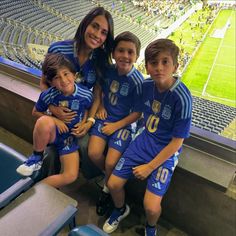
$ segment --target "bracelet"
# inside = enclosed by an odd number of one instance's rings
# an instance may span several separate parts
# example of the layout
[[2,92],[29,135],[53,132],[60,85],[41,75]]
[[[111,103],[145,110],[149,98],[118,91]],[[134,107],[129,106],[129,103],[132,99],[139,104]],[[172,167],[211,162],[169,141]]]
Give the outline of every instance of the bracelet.
[[95,119],[93,117],[89,117],[87,120],[87,121],[91,121],[94,126],[95,123]]

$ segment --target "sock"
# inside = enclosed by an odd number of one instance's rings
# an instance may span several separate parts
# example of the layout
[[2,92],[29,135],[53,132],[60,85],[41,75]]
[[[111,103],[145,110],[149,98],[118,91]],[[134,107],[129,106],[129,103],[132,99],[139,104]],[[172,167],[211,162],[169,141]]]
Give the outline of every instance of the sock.
[[120,212],[121,214],[125,214],[124,213],[126,209],[126,204],[123,204],[125,205],[120,208],[116,208],[116,210]]
[[43,155],[44,151],[42,151],[38,152],[34,150],[33,153],[35,155],[40,156],[43,160]]
[[103,189],[102,191],[108,194],[109,192],[109,191],[108,187],[104,184]]
[[149,222],[146,222],[146,227],[151,228],[155,228],[156,226],[157,225],[152,226],[147,223]]

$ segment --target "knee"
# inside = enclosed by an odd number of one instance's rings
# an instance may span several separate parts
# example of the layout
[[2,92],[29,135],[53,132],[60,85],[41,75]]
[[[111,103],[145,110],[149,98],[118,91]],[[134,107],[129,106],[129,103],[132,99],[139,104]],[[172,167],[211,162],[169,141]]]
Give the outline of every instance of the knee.
[[158,216],[162,213],[161,212],[162,209],[160,204],[159,204],[155,206],[151,204],[148,204],[144,205],[144,210],[145,208],[146,215],[153,216]]
[[43,132],[48,132],[54,128],[55,126],[55,124],[52,118],[52,117],[47,116],[43,116],[41,117],[37,120],[35,125],[35,129],[39,129]]
[[107,186],[111,192],[119,192],[121,190],[123,186],[119,184],[114,182],[109,179],[107,185]]
[[101,158],[101,157],[100,153],[93,148],[89,148],[88,151],[88,155],[91,160],[96,161],[100,160]]
[[78,173],[65,173],[67,174],[63,174],[63,177],[66,184],[69,184],[74,182],[78,177]]

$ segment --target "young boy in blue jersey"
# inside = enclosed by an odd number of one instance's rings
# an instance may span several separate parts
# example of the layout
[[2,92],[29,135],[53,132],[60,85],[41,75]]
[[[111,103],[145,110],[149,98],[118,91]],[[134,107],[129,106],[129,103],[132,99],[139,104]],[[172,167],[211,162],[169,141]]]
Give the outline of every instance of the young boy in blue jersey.
[[178,67],[178,60],[179,48],[170,39],[158,39],[148,45],[145,51],[145,64],[147,72],[151,76],[143,81],[143,94],[141,100],[143,115],[145,123],[145,129],[130,145],[120,159],[108,181],[108,186],[114,202],[115,208],[110,216],[106,221],[103,227],[104,232],[110,233],[116,230],[120,221],[126,217],[129,213],[129,207],[125,202],[125,195],[124,186],[128,179],[132,177],[142,180],[147,179],[147,185],[144,197],[144,207],[146,215],[146,219],[145,236],[156,236],[156,225],[161,213],[161,201],[169,186],[173,172],[178,162],[178,158],[181,151],[183,142],[189,135],[191,121],[192,107],[192,98],[190,93],[186,86],[177,78],[173,76]]
[[[101,84],[103,97],[102,99],[103,109],[98,110],[96,122],[91,130],[88,149],[89,156],[92,160],[101,170],[105,170],[106,181],[112,173],[112,171],[122,154],[128,146],[132,138],[131,124],[137,120],[141,116],[138,100],[142,93],[142,87],[143,77],[139,71],[133,66],[139,56],[141,44],[137,36],[136,36],[130,32],[123,32],[115,38],[113,53],[113,57],[116,63],[116,64],[108,68]],[[108,209],[111,202],[111,198],[105,183],[101,196],[97,204],[97,213],[100,215],[104,215]],[[107,145],[108,149],[106,156],[104,156],[104,151]]]
[[[58,188],[73,182],[78,176],[79,165],[78,142],[76,135],[80,125],[87,120],[88,110],[92,103],[92,92],[86,87],[80,84],[75,83],[75,69],[71,63],[63,54],[49,53],[45,58],[45,60],[42,66],[42,72],[51,87],[40,94],[40,96],[33,109],[32,114],[38,118],[35,125],[33,133],[33,145],[34,151],[27,161],[17,168],[17,172],[25,176],[30,176],[35,171],[41,168],[44,150],[49,143],[55,145],[59,153],[61,163],[63,167],[63,171],[59,174],[50,176],[44,179],[43,182]],[[66,123],[53,116],[47,114],[47,110],[50,104],[57,106],[62,106],[76,112],[76,116],[70,123]]]

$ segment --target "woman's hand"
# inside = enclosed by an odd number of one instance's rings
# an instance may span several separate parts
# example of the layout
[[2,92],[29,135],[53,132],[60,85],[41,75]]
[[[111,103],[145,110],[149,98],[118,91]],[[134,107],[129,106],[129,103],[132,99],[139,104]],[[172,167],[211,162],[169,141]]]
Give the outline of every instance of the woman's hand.
[[60,134],[68,132],[69,130],[66,124],[62,121],[57,118],[53,117],[53,119],[58,129]]
[[93,123],[89,121],[85,122],[81,122],[76,124],[73,129],[71,129],[73,135],[75,135],[77,137],[82,137],[87,134],[87,133],[91,127],[92,127]]
[[133,172],[134,176],[138,179],[143,180],[149,176],[153,170],[153,169],[148,163],[146,164],[140,165],[133,168]]
[[52,114],[65,123],[70,123],[74,118],[77,114],[77,112],[75,111],[71,111],[69,108],[65,107],[60,107],[59,105],[59,107],[52,105],[51,106],[50,104],[49,109],[52,113]]
[[105,120],[107,117],[107,112],[103,105],[101,103],[96,114],[96,118],[103,120]]

